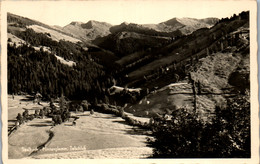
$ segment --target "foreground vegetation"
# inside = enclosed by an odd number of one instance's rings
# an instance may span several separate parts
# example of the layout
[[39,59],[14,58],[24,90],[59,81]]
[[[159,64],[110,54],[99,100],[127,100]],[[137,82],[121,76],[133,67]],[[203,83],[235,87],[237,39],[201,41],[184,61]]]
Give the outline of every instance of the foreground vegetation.
[[212,122],[213,123],[206,123],[199,119],[197,114],[188,112],[185,108],[179,109],[172,113],[172,120],[167,120],[164,118],[155,121],[152,127],[152,133],[153,139],[149,138],[148,141],[149,145],[154,148],[152,157],[157,158],[185,158],[189,157],[196,158],[250,158],[250,110],[249,95],[240,95],[228,102],[228,106],[224,109],[217,107],[216,112],[216,116]]

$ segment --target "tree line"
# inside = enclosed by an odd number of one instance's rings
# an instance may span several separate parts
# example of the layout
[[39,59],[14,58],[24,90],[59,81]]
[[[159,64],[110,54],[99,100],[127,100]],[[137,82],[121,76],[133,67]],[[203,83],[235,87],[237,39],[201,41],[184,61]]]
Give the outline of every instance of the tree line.
[[[47,34],[39,34],[30,29],[25,30],[16,34],[27,42],[17,47],[16,44],[12,44],[8,43],[8,92],[16,94],[20,92],[23,92],[31,94],[39,92],[47,99],[60,96],[62,93],[65,96],[73,99],[90,97],[91,93],[98,98],[101,94],[101,87],[106,87],[106,85],[111,85],[111,76],[106,74],[105,69],[102,65],[92,60],[89,53],[83,49],[80,45],[69,42],[63,41],[56,42],[48,38]],[[69,66],[61,63],[55,56],[56,55],[62,57],[66,60],[74,61],[77,65]],[[34,46],[45,46],[50,48],[51,52],[44,51],[41,47],[40,51],[36,50]]]

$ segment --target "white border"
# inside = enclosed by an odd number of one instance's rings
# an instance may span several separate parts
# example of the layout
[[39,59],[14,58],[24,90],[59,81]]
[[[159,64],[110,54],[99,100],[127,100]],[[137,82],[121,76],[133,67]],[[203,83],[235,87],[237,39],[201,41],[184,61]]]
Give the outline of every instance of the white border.
[[[247,5],[250,9],[250,78],[251,86],[250,84],[251,98],[251,159],[245,159],[244,158],[238,159],[133,159],[122,159],[118,160],[108,159],[97,159],[93,160],[89,159],[48,159],[35,160],[23,159],[8,159],[7,122],[7,41],[6,12],[4,6],[7,1],[1,2],[1,86],[2,126],[2,158],[4,163],[36,163],[40,164],[51,163],[90,163],[153,163],[165,163],[169,164],[176,163],[199,163],[203,164],[216,163],[216,164],[223,163],[250,163],[255,164],[259,163],[259,113],[258,92],[257,69],[257,10],[257,1],[248,0],[244,1],[244,5]],[[156,2],[160,3],[159,0]],[[102,1],[99,2],[102,3]],[[214,1],[211,2],[214,3]]]

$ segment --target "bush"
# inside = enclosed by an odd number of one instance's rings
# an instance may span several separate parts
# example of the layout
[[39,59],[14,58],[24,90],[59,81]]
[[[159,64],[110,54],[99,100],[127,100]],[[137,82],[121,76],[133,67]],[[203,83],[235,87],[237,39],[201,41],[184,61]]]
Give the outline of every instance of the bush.
[[88,104],[87,100],[83,100],[81,103],[82,106],[84,111],[88,111]]
[[59,124],[63,123],[62,122],[62,119],[60,115],[55,115],[52,117],[52,121],[54,122],[54,125]]

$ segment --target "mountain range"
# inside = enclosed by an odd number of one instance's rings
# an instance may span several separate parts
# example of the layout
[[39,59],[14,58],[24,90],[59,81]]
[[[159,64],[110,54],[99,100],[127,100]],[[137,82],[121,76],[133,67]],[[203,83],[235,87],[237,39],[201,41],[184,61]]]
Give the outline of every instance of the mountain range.
[[118,56],[124,56],[135,52],[144,50],[148,48],[158,48],[164,46],[177,37],[188,35],[197,30],[203,28],[209,28],[213,26],[219,20],[216,18],[196,19],[194,18],[174,18],[164,22],[157,24],[140,24],[130,23],[124,22],[118,25],[112,25],[108,23],[91,20],[86,23],[74,21],[67,25],[63,27],[57,26],[51,26],[23,17],[14,14],[8,13],[9,26],[8,30],[13,32],[19,30],[23,31],[26,28],[30,28],[37,32],[41,33],[45,33],[49,34],[49,37],[56,41],[63,40],[74,42],[74,43],[79,42],[84,43],[85,48],[96,47],[103,49],[102,51],[106,50],[106,52],[110,51]]
[[72,22],[69,24],[61,28],[60,29],[67,33],[68,33],[78,38],[90,41],[100,37],[103,37],[108,35],[112,33],[115,33],[121,31],[129,30],[134,31],[132,30],[139,31],[150,31],[166,33],[171,33],[175,31],[180,30],[182,34],[186,35],[191,33],[196,30],[202,28],[209,28],[215,24],[218,20],[218,18],[194,19],[196,18],[174,18],[167,21],[157,24],[137,24],[124,22],[119,25],[114,26],[108,23],[91,20],[86,23],[80,22]]
[[[55,59],[55,65],[58,63],[71,68],[65,68],[73,72],[75,67],[80,74],[79,78],[86,76],[90,86],[77,86],[86,82],[82,79],[78,79],[71,87],[85,88],[88,92],[91,88],[96,88],[98,83],[99,88],[105,79],[109,79],[111,85],[111,79],[115,79],[118,85],[136,87],[146,87],[151,88],[157,85],[166,85],[167,80],[160,80],[160,77],[151,84],[143,79],[150,78],[165,67],[172,66],[174,64],[180,77],[184,78],[187,70],[185,67],[191,63],[195,58],[197,60],[215,52],[222,51],[229,46],[233,46],[234,38],[233,33],[239,33],[248,32],[248,12],[243,12],[238,16],[236,16],[219,20],[215,18],[198,19],[190,18],[174,18],[158,24],[137,24],[124,22],[118,25],[112,25],[108,23],[91,20],[85,23],[75,21],[63,27],[55,26],[50,26],[34,20],[9,13],[7,14],[8,28],[8,44],[14,55],[25,51],[18,47],[29,48],[28,54],[32,53],[32,48],[39,53],[38,51],[51,54]],[[247,45],[249,41],[245,34],[236,44]],[[94,73],[93,78],[88,76],[90,72]],[[62,72],[62,76],[71,76]],[[44,87],[48,89],[49,83]],[[84,63],[90,63],[86,67]],[[70,80],[74,77],[68,77]],[[89,73],[81,73],[86,71]],[[102,76],[110,76],[108,78]],[[54,91],[61,89],[60,87]],[[35,60],[39,57],[30,60]],[[50,60],[49,58],[44,60]]]

